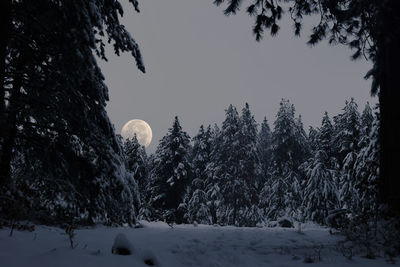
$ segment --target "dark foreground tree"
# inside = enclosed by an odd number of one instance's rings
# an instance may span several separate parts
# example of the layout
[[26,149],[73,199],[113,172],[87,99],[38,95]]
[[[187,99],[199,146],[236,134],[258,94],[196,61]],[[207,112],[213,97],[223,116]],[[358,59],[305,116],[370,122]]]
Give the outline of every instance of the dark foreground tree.
[[[104,82],[104,78],[96,62],[95,54],[105,60],[105,40],[113,44],[115,53],[130,51],[136,60],[139,69],[144,70],[138,46],[118,20],[123,13],[121,5],[118,1],[66,1],[60,0],[16,1],[6,0],[1,2],[0,56],[0,187],[7,189],[3,193],[21,190],[32,192],[36,192],[34,210],[39,208],[45,211],[43,218],[63,217],[67,213],[68,217],[113,223],[132,222],[134,218],[133,202],[137,195],[135,182],[129,174],[124,171],[121,149],[115,137],[114,130],[105,111],[105,106],[108,99],[108,90]],[[131,0],[132,3],[137,10],[137,1]]]
[[215,4],[219,5],[228,2],[224,13],[228,15],[237,13],[242,5],[246,3],[246,11],[256,19],[253,30],[256,40],[260,40],[267,29],[273,37],[279,30],[279,21],[286,12],[292,19],[295,36],[299,36],[302,28],[303,17],[316,15],[320,18],[317,24],[312,27],[312,32],[308,42],[311,46],[327,38],[330,44],[345,44],[355,51],[351,58],[357,59],[363,56],[373,62],[373,68],[366,74],[366,78],[372,77],[372,95],[378,94],[381,120],[379,137],[381,150],[380,157],[380,199],[389,204],[394,212],[400,214],[400,196],[398,192],[400,185],[400,180],[397,175],[396,154],[400,149],[400,130],[398,126],[400,121],[400,111],[397,107],[397,102],[400,97],[398,67],[400,60],[400,7],[400,0],[371,0],[367,1],[355,0],[344,0],[338,1],[327,0],[214,0]]

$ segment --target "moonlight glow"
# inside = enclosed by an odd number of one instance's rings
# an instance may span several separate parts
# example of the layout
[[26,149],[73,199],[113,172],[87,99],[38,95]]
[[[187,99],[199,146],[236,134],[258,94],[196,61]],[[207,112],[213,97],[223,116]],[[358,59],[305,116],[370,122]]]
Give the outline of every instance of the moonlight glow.
[[149,124],[142,120],[136,119],[135,120],[131,120],[126,123],[123,127],[121,133],[122,137],[125,139],[129,139],[133,138],[135,133],[136,133],[137,138],[139,143],[140,144],[146,147],[149,145],[152,139],[152,131],[149,125]]

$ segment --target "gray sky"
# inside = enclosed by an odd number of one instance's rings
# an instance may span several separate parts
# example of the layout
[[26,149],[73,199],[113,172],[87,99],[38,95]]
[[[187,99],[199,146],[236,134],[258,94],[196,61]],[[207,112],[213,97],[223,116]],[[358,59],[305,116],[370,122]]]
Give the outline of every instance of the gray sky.
[[[350,61],[351,51],[345,46],[330,46],[324,43],[312,48],[306,45],[306,38],[299,38],[293,36],[290,23],[281,22],[281,32],[274,38],[267,35],[257,44],[251,31],[253,20],[244,13],[229,17],[223,16],[223,10],[213,5],[213,1],[185,0],[142,0],[140,3],[141,13],[137,14],[124,0],[125,15],[122,21],[140,45],[147,73],[143,74],[136,68],[134,60],[129,54],[123,54],[119,57],[113,55],[111,49],[108,54],[109,62],[100,62],[109,90],[110,100],[106,109],[118,134],[124,123],[132,119],[142,119],[149,123],[153,131],[153,140],[147,151],[154,152],[159,140],[163,137],[172,124],[174,115],[179,115],[182,127],[192,136],[196,134],[201,124],[220,124],[225,118],[225,110],[232,102],[240,111],[247,101],[259,124],[266,115],[272,128],[281,98],[289,99],[295,106],[297,114],[301,114],[307,132],[309,125],[319,126],[325,109],[332,116],[340,113],[346,99],[355,98],[361,111],[367,101],[374,104],[378,101],[370,96],[370,82],[362,78],[369,69],[372,63],[364,61]],[[309,28],[305,27],[302,36],[309,36]]]

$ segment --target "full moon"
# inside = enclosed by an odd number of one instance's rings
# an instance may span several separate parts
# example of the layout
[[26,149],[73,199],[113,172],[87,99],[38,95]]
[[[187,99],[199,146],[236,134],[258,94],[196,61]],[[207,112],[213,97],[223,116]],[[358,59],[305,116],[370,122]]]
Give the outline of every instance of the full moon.
[[149,145],[152,139],[152,131],[149,125],[149,124],[142,120],[138,119],[134,119],[127,122],[122,128],[121,132],[121,136],[125,139],[130,139],[134,137],[134,134],[136,134],[139,144],[140,144],[146,147]]

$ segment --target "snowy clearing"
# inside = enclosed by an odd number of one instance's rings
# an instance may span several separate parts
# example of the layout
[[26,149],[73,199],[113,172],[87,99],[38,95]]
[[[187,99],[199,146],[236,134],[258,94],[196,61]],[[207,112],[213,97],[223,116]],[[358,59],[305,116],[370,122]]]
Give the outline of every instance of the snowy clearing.
[[[299,234],[296,229],[274,228],[248,228],[226,227],[199,225],[178,225],[171,229],[166,223],[156,222],[142,222],[145,228],[118,228],[100,227],[76,230],[75,249],[69,248],[69,240],[63,229],[43,226],[37,226],[35,232],[15,231],[12,237],[9,236],[10,229],[0,229],[0,263],[2,267],[24,266],[35,267],[94,266],[98,267],[107,266],[119,267],[138,266],[147,266],[144,261],[150,259],[154,262],[154,266],[186,267],[195,266],[220,267],[244,266],[248,267],[267,266],[400,266],[399,261],[394,265],[388,264],[383,257],[373,260],[355,256],[350,260],[346,259],[337,248],[337,243],[343,238],[336,235],[330,235],[328,229],[313,225],[303,225],[303,233]],[[115,237],[122,232],[133,246],[133,254],[124,256],[120,255],[113,255],[111,251]]]

